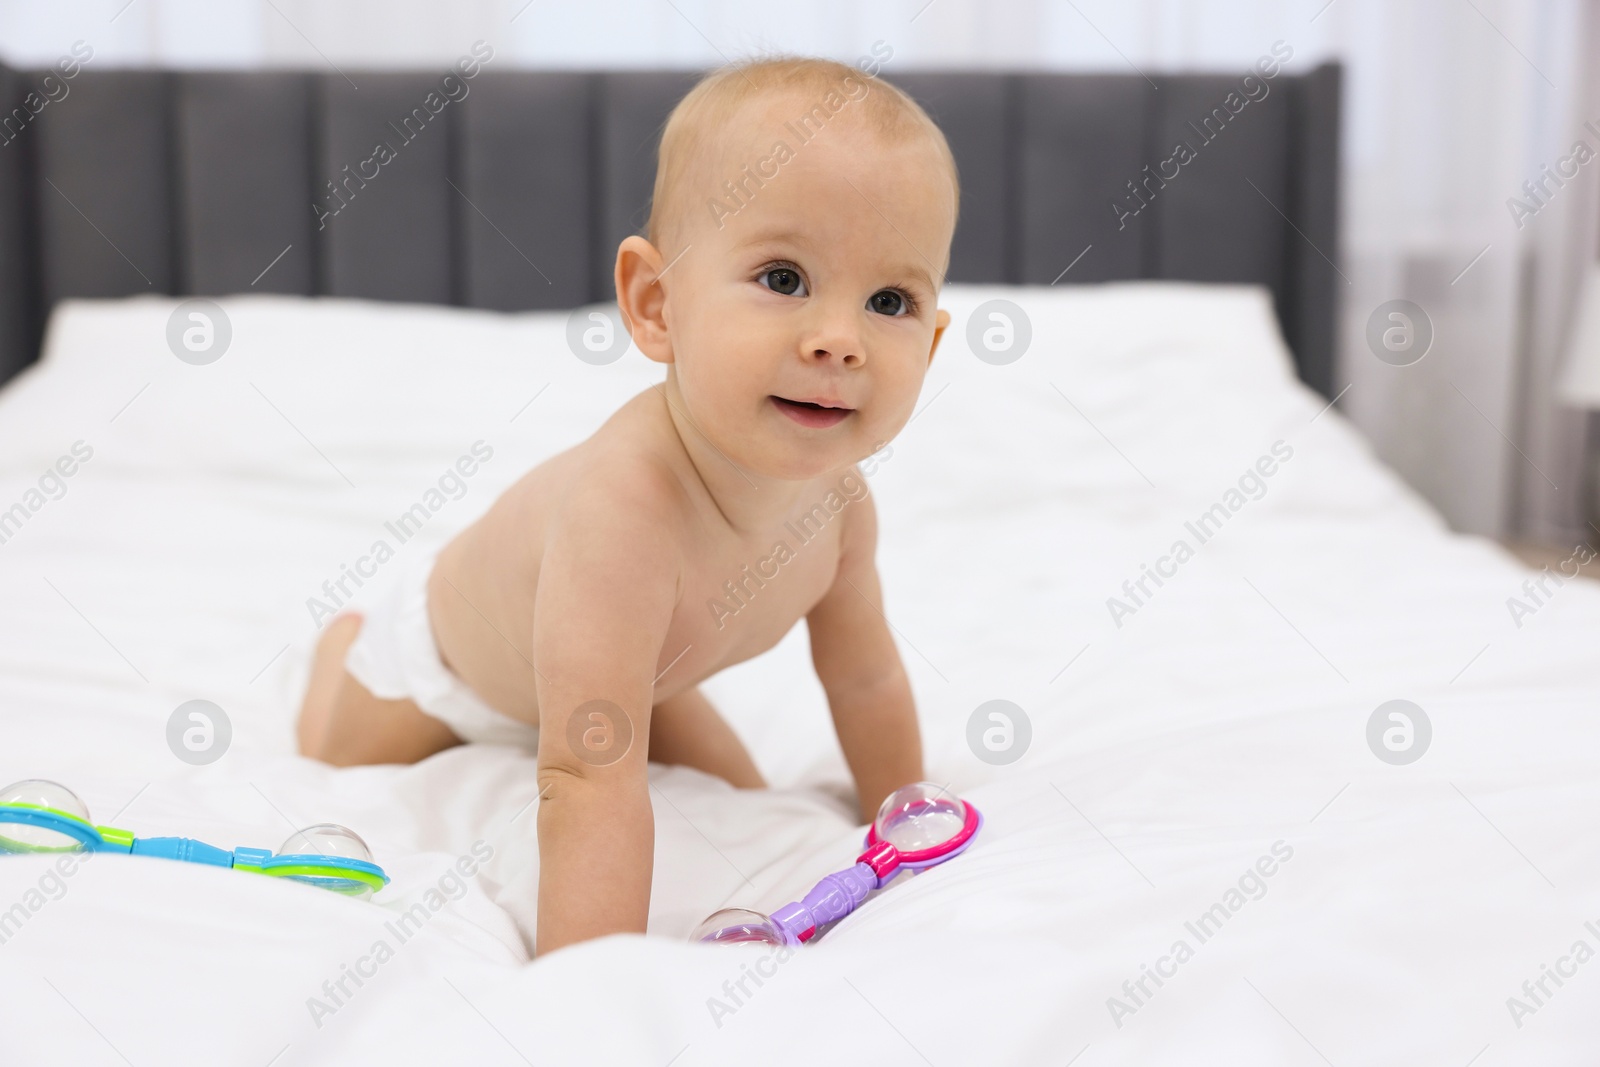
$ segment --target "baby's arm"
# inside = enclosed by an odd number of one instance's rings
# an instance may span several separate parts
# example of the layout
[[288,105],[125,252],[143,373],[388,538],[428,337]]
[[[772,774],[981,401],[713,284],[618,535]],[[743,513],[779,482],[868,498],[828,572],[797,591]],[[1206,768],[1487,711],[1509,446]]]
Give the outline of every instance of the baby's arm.
[[[675,506],[669,490],[649,473],[624,472],[586,478],[548,530],[534,607],[533,650],[540,717],[537,832],[540,863],[536,953],[541,955],[564,946],[615,932],[645,932],[652,876],[654,829],[646,766],[654,675],[679,588],[680,566],[677,538],[671,535]],[[621,732],[632,733],[626,752],[617,754]],[[581,716],[577,730],[568,733],[573,715]],[[594,731],[585,747],[582,731]]]
[[883,800],[894,790],[923,778],[920,736],[911,687],[882,610],[881,589],[875,565],[877,526],[873,497],[869,494],[845,507],[840,561],[833,585],[807,617],[814,667],[825,690],[841,747],[856,782],[862,822],[871,822]]

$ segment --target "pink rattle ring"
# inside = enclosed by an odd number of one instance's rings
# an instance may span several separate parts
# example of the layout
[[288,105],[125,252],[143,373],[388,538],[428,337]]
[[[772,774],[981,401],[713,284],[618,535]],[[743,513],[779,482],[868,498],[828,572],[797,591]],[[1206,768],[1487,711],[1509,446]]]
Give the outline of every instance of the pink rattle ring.
[[898,868],[920,870],[952,858],[968,848],[982,824],[982,815],[975,807],[931,783],[922,782],[902,788],[886,799],[865,838],[866,852],[858,859],[869,863],[878,875],[880,887],[892,877]]
[[736,942],[796,946],[811,940],[822,926],[850,914],[871,893],[888,883],[902,869],[921,870],[960,855],[973,841],[984,820],[977,809],[934,783],[918,782],[896,791],[885,800],[866,836],[865,849],[851,868],[828,875],[801,901],[785,905],[769,916],[744,908],[723,909],[706,918],[691,935],[690,941],[719,943]]

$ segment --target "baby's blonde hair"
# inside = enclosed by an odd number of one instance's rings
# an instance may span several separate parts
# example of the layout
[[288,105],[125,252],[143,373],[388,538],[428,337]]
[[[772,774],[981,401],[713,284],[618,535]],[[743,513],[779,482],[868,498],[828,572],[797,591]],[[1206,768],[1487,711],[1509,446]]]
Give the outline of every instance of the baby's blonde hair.
[[808,115],[820,110],[823,117],[832,117],[824,102],[830,93],[853,101],[874,134],[896,144],[921,136],[929,138],[948,168],[956,211],[959,203],[959,178],[955,161],[941,129],[909,95],[892,85],[845,64],[821,58],[779,56],[758,59],[723,67],[709,73],[675,106],[664,127],[645,238],[658,247],[669,217],[681,214],[692,205],[685,203],[684,179],[697,152],[704,151],[707,133],[721,129],[742,105],[760,96],[789,93],[816,100]]

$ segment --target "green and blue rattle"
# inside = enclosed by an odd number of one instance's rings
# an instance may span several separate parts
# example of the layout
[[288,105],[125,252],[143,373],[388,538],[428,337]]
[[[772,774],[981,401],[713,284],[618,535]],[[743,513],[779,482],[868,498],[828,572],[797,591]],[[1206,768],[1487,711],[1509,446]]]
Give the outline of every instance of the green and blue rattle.
[[0,855],[81,852],[110,852],[158,857],[287,878],[361,899],[384,887],[391,879],[372,860],[369,848],[355,832],[333,823],[318,824],[296,832],[275,852],[256,848],[222,849],[193,839],[177,837],[138,838],[130,831],[92,824],[86,805],[69,789],[54,782],[35,779],[16,783],[0,791]]

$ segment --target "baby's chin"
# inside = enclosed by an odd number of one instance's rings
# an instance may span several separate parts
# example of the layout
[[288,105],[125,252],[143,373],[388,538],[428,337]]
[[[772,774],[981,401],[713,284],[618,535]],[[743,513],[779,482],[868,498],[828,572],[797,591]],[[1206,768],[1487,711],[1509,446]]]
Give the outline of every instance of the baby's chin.
[[839,451],[837,459],[830,459],[815,450],[809,451],[795,447],[792,443],[768,440],[761,456],[741,458],[741,465],[751,473],[770,479],[797,482],[810,481],[849,467],[855,462],[846,451]]
[[737,455],[738,464],[752,474],[784,481],[809,481],[849,467],[872,452],[871,446],[858,443],[856,434],[843,433],[830,439],[830,435],[841,431],[843,426],[810,434],[785,433],[782,429],[764,428],[741,440]]

